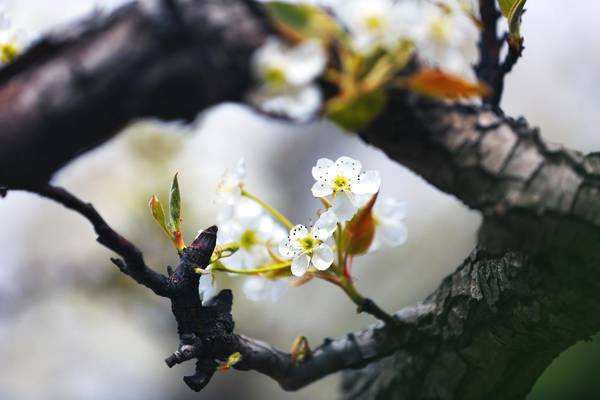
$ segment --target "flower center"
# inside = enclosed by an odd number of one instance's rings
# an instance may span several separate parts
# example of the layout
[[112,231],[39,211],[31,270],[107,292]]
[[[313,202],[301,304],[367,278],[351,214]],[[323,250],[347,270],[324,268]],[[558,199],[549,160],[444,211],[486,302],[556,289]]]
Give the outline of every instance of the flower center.
[[270,67],[266,69],[264,74],[265,80],[270,85],[277,87],[285,85],[286,79],[285,72],[281,68],[275,67]]
[[383,27],[384,23],[382,18],[378,15],[372,15],[367,17],[365,20],[365,25],[368,30],[373,33],[379,32]]
[[333,180],[332,184],[332,188],[335,193],[342,191],[349,192],[351,189],[350,185],[350,181],[347,177],[340,175],[339,175]]
[[438,18],[431,24],[430,29],[431,34],[434,40],[440,43],[444,43],[448,41],[448,38],[450,29],[449,24],[446,18],[442,17]]
[[2,43],[4,44],[0,44],[0,61],[4,63],[12,62],[16,57],[18,54],[18,50],[16,46],[14,44],[10,43]]
[[310,251],[315,247],[317,246],[317,239],[315,239],[312,235],[308,235],[298,240],[298,242],[301,248],[305,251]]
[[255,231],[249,229],[245,231],[241,234],[240,241],[240,247],[246,250],[250,249],[255,245],[259,243],[259,241]]

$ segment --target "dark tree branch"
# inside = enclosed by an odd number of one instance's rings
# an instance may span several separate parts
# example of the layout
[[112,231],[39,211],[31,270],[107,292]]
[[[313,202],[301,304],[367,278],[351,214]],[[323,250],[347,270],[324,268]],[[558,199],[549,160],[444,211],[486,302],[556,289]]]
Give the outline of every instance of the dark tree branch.
[[479,80],[487,84],[491,90],[489,95],[484,102],[498,108],[500,102],[503,84],[503,78],[499,67],[500,61],[500,52],[504,41],[498,37],[497,28],[498,20],[501,15],[496,6],[496,0],[479,0],[479,5],[481,26],[480,39],[478,43],[479,53],[479,61],[475,68],[475,71]]
[[147,287],[160,296],[167,297],[167,292],[168,280],[165,276],[155,272],[145,264],[141,251],[133,244],[113,230],[105,221],[91,204],[82,201],[67,191],[62,188],[47,185],[37,189],[29,189],[29,191],[36,193],[43,197],[51,199],[80,214],[92,224],[97,235],[97,241],[123,258],[123,260],[112,258],[111,260],[122,272],[131,277],[137,282]]
[[[275,378],[285,389],[296,389],[337,370],[361,367],[384,356],[394,355],[346,379],[346,392],[349,398],[499,398],[520,398],[557,353],[600,329],[600,303],[597,298],[600,227],[600,156],[581,154],[546,143],[525,121],[507,118],[496,108],[454,105],[427,100],[405,92],[393,92],[385,112],[362,133],[361,137],[425,178],[430,183],[484,214],[478,250],[421,305],[402,310],[395,315],[402,329],[376,327],[321,345],[308,360],[293,365],[290,356],[265,344],[232,333],[231,294],[224,290],[210,306],[202,306],[195,287],[197,278],[191,267],[204,262],[214,232],[209,231],[198,243],[198,251],[186,252],[169,278],[165,292],[172,302],[181,340],[180,349],[167,359],[169,365],[196,358],[196,374],[185,380],[195,391],[203,387],[214,373],[217,360],[224,360],[231,352],[239,351],[244,358],[235,368],[256,370]],[[191,0],[169,2],[171,6],[150,11],[138,5],[127,6],[109,17],[97,17],[81,25],[49,36],[14,64],[0,71],[0,187],[25,188],[45,182],[55,170],[82,152],[110,138],[126,123],[141,116],[188,119],[216,102],[241,100],[251,83],[250,56],[269,30],[259,6],[249,0]],[[497,85],[518,59],[514,53],[500,64],[497,31],[489,28],[483,32],[491,47],[482,48],[482,53],[498,70],[488,80]],[[126,257],[128,246],[106,240],[126,260],[121,267],[141,262],[141,257]],[[93,224],[97,213],[76,204]],[[489,10],[491,2],[483,1],[482,14]],[[498,19],[491,14],[483,20]]]
[[151,116],[167,119],[194,119],[199,111],[224,101],[240,101],[251,84],[250,55],[263,41],[267,27],[261,16],[243,0],[170,1],[171,6],[152,8],[135,3],[127,5],[108,16],[95,15],[79,24],[48,35],[14,63],[0,71],[0,186],[18,187],[37,186],[47,181],[54,172],[71,159],[111,138],[126,124],[137,118]]
[[[208,228],[184,251],[181,261],[175,270],[169,269],[169,278],[151,270],[145,263],[141,252],[133,244],[113,230],[90,203],[86,203],[64,189],[47,185],[40,188],[28,190],[41,196],[55,201],[80,214],[92,224],[98,236],[97,241],[121,256],[124,260],[112,258],[113,263],[124,273],[161,296],[171,298],[172,310],[178,324],[178,331],[181,341],[180,348],[165,360],[169,367],[197,358],[196,375],[184,377],[184,381],[194,390],[201,390],[209,381],[218,366],[214,359],[224,361],[233,353],[241,352],[243,359],[235,368],[241,370],[255,370],[273,378],[286,390],[296,390],[332,373],[349,368],[358,368],[389,354],[404,341],[396,334],[404,324],[402,319],[395,318],[386,325],[378,325],[357,333],[351,333],[340,339],[327,341],[313,352],[309,359],[301,363],[294,363],[290,354],[278,350],[265,343],[240,335],[233,334],[233,321],[231,316],[232,296],[230,291],[224,290],[206,306],[202,306],[198,291],[198,276],[194,270],[196,266],[207,266],[216,242],[216,227]],[[383,311],[371,300],[367,299],[365,307],[375,315]]]
[[[508,33],[498,37],[498,20],[502,15],[496,6],[497,0],[479,0],[479,6],[481,21],[481,30],[480,39],[478,43],[479,53],[479,61],[475,68],[476,74],[479,80],[487,84],[491,90],[489,96],[484,99],[484,103],[489,105],[498,111],[504,88],[504,81],[507,74],[511,72],[513,67],[521,56],[523,49],[522,40],[518,43],[511,43]],[[501,52],[504,45],[507,45],[507,54],[501,62]]]

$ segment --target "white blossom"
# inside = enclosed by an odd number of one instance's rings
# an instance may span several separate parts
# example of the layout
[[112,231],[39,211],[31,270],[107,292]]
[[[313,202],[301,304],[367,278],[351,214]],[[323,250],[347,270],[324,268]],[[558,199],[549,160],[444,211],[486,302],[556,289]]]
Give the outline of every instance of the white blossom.
[[411,38],[414,26],[418,19],[420,9],[415,1],[409,0],[404,1],[384,0],[349,0],[337,3],[334,7],[334,12],[349,31],[354,49],[361,53],[367,53],[379,48],[383,48],[393,50],[402,38]]
[[234,210],[234,207],[241,197],[244,180],[246,176],[246,170],[245,161],[242,157],[237,163],[233,170],[226,170],[218,184],[216,192],[217,193],[216,202],[222,206],[219,217],[217,218],[225,219],[230,217]]
[[332,235],[337,225],[337,216],[330,210],[321,215],[312,227],[310,231],[303,225],[296,225],[290,231],[289,236],[282,241],[279,246],[279,251],[282,256],[288,259],[292,259],[291,270],[292,274],[299,277],[304,275],[312,264],[316,269],[322,271],[328,269],[334,261],[334,254],[331,248],[326,242]]
[[199,283],[198,288],[201,301],[204,306],[214,297],[215,297],[218,291],[212,272],[212,266],[209,265],[205,270],[206,273],[201,275],[199,279]]
[[276,38],[269,38],[264,45],[255,52],[252,61],[255,75],[260,81],[261,85],[249,95],[249,100],[266,112],[287,116],[299,120],[306,120],[316,113],[321,104],[321,95],[317,86],[312,83],[324,70],[327,60],[326,54],[321,44],[315,41],[308,41],[292,46]]
[[219,231],[218,244],[237,242],[240,246],[238,251],[231,256],[227,258],[227,262],[239,268],[254,268],[269,261],[270,257],[266,247],[273,247],[286,236],[286,231],[269,215],[265,214],[261,206],[249,199],[242,198],[232,207],[233,213],[220,213],[217,220]]
[[320,198],[329,196],[333,196],[333,204],[332,209],[340,221],[346,221],[351,219],[366,196],[372,195],[378,192],[381,182],[380,174],[376,171],[362,171],[362,166],[361,162],[346,156],[338,158],[334,163],[331,159],[323,158],[319,159],[316,164],[312,169],[312,175],[316,181],[311,190],[314,196]]
[[394,247],[399,246],[405,243],[407,239],[407,228],[404,221],[406,214],[406,203],[393,198],[385,198],[377,200],[373,208],[373,214],[376,226],[375,237],[369,251],[374,251],[380,248],[382,244],[387,246]]
[[250,277],[244,281],[243,290],[247,298],[253,301],[261,301],[268,300],[275,302],[281,298],[289,286],[287,279],[283,278],[277,279],[269,279],[262,277]]
[[474,23],[469,16],[464,1],[456,0],[447,0],[440,5],[427,2],[422,2],[422,18],[416,33],[417,51],[422,58],[431,65],[454,73],[471,76],[473,74],[470,64],[476,53],[476,42],[478,35],[478,30]]

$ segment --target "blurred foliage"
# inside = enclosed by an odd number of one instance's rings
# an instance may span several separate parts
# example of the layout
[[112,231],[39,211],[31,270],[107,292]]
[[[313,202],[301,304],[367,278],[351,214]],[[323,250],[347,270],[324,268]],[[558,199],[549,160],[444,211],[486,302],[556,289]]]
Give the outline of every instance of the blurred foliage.
[[576,400],[596,399],[600,398],[600,381],[597,376],[600,369],[600,334],[593,337],[591,341],[581,342],[564,352],[552,363],[538,380],[527,400]]

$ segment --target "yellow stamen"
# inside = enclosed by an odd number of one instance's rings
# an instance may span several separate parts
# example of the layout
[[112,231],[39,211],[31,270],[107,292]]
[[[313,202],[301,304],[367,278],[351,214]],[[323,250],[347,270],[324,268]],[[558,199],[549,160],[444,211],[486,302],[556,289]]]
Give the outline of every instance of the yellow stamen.
[[243,232],[240,238],[240,247],[246,250],[250,250],[253,246],[259,243],[258,236],[257,238],[256,232],[250,229],[247,229],[247,230]]
[[344,191],[349,192],[351,188],[350,187],[350,180],[342,175],[338,175],[333,181],[332,186],[334,192],[336,193],[340,191]]

